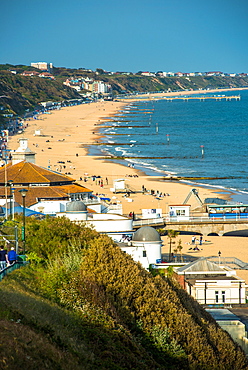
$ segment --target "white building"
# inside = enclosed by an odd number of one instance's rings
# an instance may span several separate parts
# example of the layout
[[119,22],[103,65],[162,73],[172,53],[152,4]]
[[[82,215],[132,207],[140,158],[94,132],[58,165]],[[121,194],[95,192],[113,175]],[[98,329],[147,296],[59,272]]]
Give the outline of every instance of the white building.
[[22,139],[19,139],[19,147],[15,151],[11,151],[12,159],[12,163],[13,165],[22,161],[26,161],[30,163],[35,163],[35,152],[32,152],[28,146],[28,140],[24,138],[20,138]]
[[52,63],[42,62],[32,62],[31,65],[31,67],[37,68],[38,69],[47,71],[51,71],[53,67],[53,64]]
[[175,271],[175,277],[188,293],[196,299],[200,304],[213,305],[238,304],[246,303],[246,298],[245,293],[246,287],[245,280],[241,279],[236,275],[236,271],[224,266],[224,267],[218,265],[210,261],[203,257],[182,267],[176,268]]
[[189,220],[190,214],[190,208],[191,206],[186,204],[180,205],[180,204],[178,205],[169,205],[169,217],[175,221],[185,221]]
[[148,269],[150,265],[155,263],[159,260],[161,260],[161,255],[162,241],[160,235],[154,228],[147,226],[142,227],[135,232],[132,239],[129,243],[124,244],[120,244],[121,250],[131,255],[135,262],[140,262],[144,268]]
[[[76,200],[78,201],[67,202],[65,211],[56,213],[56,217],[62,217],[64,216],[68,218],[72,221],[78,222],[83,221],[85,222],[87,226],[91,226],[94,227],[96,231],[106,234],[111,237],[117,242],[121,239],[123,234],[133,234],[133,219],[123,216],[119,214],[109,213],[98,213],[91,209],[95,206],[88,203],[88,209],[86,204],[82,201]],[[100,211],[100,208],[97,210]]]

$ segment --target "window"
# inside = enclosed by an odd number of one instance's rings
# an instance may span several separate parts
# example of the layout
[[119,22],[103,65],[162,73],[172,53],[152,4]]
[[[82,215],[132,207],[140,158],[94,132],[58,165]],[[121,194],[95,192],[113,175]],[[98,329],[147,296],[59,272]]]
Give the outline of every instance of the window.
[[176,215],[179,216],[185,216],[185,214],[186,214],[184,209],[180,210],[178,210],[180,209],[176,210]]
[[143,257],[147,257],[146,251],[143,251]]
[[217,304],[219,300],[219,292],[217,291],[215,291],[215,300]]
[[225,291],[222,291],[222,303],[225,303]]

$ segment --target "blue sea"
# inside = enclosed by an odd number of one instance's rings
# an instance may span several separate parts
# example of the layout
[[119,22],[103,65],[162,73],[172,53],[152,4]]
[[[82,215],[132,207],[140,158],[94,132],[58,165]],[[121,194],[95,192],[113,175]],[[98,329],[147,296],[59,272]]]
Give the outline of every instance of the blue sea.
[[[171,101],[159,100],[138,101],[133,103],[128,103],[123,110],[102,125],[100,131],[104,136],[102,140],[104,144],[99,147],[102,153],[122,157],[121,163],[133,163],[135,168],[141,169],[149,175],[165,176],[169,175],[185,177],[199,177],[204,178],[192,181],[192,183],[201,184],[220,189],[226,189],[242,195],[242,201],[248,202],[248,168],[247,164],[248,154],[248,91],[237,91],[221,92],[220,95],[240,95],[241,99],[232,101],[209,99],[204,101],[196,100],[175,100]],[[217,92],[208,96],[218,96]],[[204,179],[210,177],[215,179]]]

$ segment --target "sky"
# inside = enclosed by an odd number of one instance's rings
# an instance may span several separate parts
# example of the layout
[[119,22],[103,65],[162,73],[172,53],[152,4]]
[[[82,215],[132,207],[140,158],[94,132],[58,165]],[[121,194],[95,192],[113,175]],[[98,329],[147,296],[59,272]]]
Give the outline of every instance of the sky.
[[107,71],[124,71],[129,72],[148,71],[195,72],[218,71],[230,73],[248,72],[248,0],[97,0],[41,0],[0,0],[0,64],[28,65],[32,62],[50,62],[57,67],[97,69],[101,68]]

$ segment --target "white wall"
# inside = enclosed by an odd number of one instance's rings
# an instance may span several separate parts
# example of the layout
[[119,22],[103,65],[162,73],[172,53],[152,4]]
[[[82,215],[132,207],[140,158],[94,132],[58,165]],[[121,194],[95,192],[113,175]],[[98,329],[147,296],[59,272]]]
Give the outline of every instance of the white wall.
[[[92,225],[96,230],[96,231],[105,233],[110,232],[121,232],[126,233],[124,232],[132,231],[132,220],[125,218],[121,219],[100,219],[96,219],[88,220],[87,223]],[[114,215],[117,216],[119,215]]]
[[[196,282],[193,288],[191,288],[191,294],[199,303],[204,304],[205,302],[205,283],[207,283],[206,296],[206,304],[229,304],[240,303],[239,294],[239,282],[234,280],[212,280],[210,281],[206,280],[196,281]],[[241,304],[245,303],[245,283],[242,283],[241,290]],[[218,292],[218,303],[216,300],[216,292]],[[223,303],[223,296],[222,292],[225,292],[224,296],[225,298]],[[190,293],[189,287],[187,292]]]
[[66,217],[72,221],[86,221],[87,219],[87,212],[61,212],[56,214],[56,217],[61,217],[65,216]]
[[172,218],[178,220],[178,221],[189,220],[190,210],[190,206],[178,205],[172,206],[174,205],[170,206],[169,207],[169,214],[170,218]]
[[230,335],[234,341],[235,341],[242,347],[246,354],[248,354],[248,346],[247,333],[245,330],[245,325],[241,322],[237,320],[232,321],[218,320],[217,321],[217,322],[223,330],[227,331]]
[[[60,200],[56,201],[41,201],[29,207],[31,209],[35,211],[44,213],[50,215],[54,215],[58,212],[62,212],[65,210],[67,202],[69,201],[63,201]],[[41,207],[45,208],[41,211]]]
[[[122,251],[123,251],[131,255],[135,262],[140,262],[143,267],[147,269],[148,269],[150,264],[155,264],[157,259],[161,259],[161,243],[154,244],[148,243],[140,243],[140,245],[136,245],[126,246],[128,245],[121,246]],[[144,250],[146,252],[146,256],[144,258],[143,254]]]

